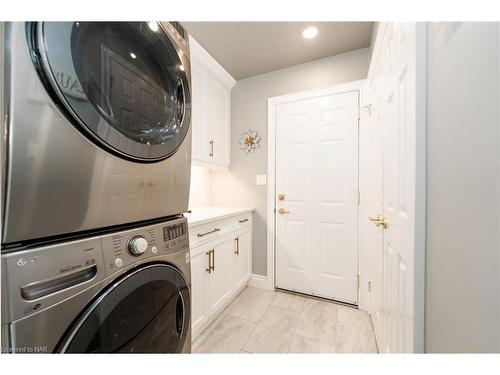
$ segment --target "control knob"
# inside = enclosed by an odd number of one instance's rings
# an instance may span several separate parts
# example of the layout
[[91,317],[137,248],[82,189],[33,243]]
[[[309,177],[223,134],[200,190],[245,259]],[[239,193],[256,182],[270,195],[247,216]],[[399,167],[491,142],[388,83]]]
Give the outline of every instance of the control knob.
[[138,235],[137,235],[130,238],[128,244],[128,248],[129,252],[133,255],[138,256],[142,254],[147,250],[148,244],[147,240],[142,236]]

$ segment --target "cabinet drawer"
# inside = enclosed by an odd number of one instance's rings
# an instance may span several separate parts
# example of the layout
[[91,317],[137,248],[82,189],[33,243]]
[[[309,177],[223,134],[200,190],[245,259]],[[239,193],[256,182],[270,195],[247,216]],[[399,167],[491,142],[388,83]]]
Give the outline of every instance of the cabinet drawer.
[[241,228],[249,226],[252,224],[252,214],[251,212],[237,217],[235,219],[236,224],[236,228]]
[[232,226],[230,221],[219,221],[199,226],[189,229],[189,234],[191,248],[199,245],[220,237],[226,234],[232,230],[234,230],[234,226]]

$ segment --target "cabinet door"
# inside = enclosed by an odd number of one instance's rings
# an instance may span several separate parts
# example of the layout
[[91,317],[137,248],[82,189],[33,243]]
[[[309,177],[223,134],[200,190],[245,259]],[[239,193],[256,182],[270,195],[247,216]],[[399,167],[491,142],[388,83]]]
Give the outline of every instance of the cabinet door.
[[234,236],[228,236],[214,242],[211,248],[213,251],[213,270],[208,276],[208,314],[210,315],[217,311],[231,295],[233,288],[232,281],[233,283],[232,275],[234,243]]
[[241,287],[247,282],[250,277],[251,271],[251,256],[252,240],[252,236],[251,227],[244,230],[239,232],[238,232],[235,238],[235,250],[233,254],[234,269],[233,276],[233,284],[235,287],[237,289]]
[[209,157],[209,149],[207,129],[207,117],[206,113],[207,103],[207,82],[206,73],[202,70],[200,65],[193,59],[191,67],[192,102],[192,158],[201,161],[208,161]]
[[207,123],[209,155],[209,161],[221,165],[228,165],[229,145],[228,147],[229,131],[229,91],[214,80],[209,78],[207,81]]
[[206,322],[209,316],[207,312],[207,285],[208,273],[206,269],[208,268],[208,255],[206,255],[205,246],[202,251],[196,254],[197,250],[192,250],[192,254],[194,253],[197,255],[191,256],[191,284],[192,306],[192,329],[194,333]]

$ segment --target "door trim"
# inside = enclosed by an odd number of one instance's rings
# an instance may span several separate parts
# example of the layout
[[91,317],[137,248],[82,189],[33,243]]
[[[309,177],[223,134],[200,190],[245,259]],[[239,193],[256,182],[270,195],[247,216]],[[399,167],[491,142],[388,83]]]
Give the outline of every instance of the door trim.
[[[268,98],[268,146],[267,169],[268,180],[267,183],[267,212],[266,216],[267,220],[267,281],[266,285],[267,289],[275,289],[275,254],[276,250],[275,241],[276,231],[275,202],[276,190],[275,186],[276,174],[276,123],[275,110],[277,105],[321,96],[345,93],[355,91],[359,91],[359,101],[362,97],[362,88],[365,80],[359,80],[350,82],[309,90]],[[359,271],[359,219],[360,215],[358,215],[358,273]],[[358,160],[358,177],[361,173],[360,166]],[[358,291],[358,305],[359,303],[359,289]],[[358,148],[359,154],[362,150]]]

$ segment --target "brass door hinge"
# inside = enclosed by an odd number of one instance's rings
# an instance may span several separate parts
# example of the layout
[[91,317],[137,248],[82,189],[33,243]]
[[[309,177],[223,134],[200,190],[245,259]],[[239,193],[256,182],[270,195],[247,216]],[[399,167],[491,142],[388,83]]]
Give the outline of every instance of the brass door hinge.
[[360,277],[361,276],[357,275],[357,288],[359,291],[360,283]]
[[371,281],[368,281],[368,291],[371,292]]

